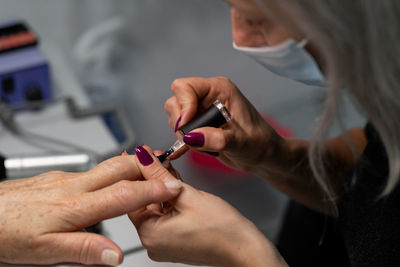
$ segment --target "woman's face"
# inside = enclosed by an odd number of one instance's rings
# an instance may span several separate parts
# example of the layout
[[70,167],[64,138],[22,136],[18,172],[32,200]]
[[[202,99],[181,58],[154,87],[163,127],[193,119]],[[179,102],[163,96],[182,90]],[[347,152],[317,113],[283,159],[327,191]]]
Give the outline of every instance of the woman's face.
[[[306,36],[299,27],[299,23],[284,9],[278,3],[279,0],[224,0],[231,5],[232,11],[232,26],[233,38],[236,44],[240,46],[254,47],[267,45],[271,46],[281,43],[289,38],[295,39],[299,41],[304,40]],[[320,55],[310,40],[305,48],[315,59],[322,69],[321,59]],[[258,1],[266,5],[261,7],[254,2]]]
[[265,10],[256,4],[254,0],[225,0],[230,4],[232,8],[236,10],[243,16],[250,20],[257,22],[267,20],[272,21],[282,27],[294,38],[300,40],[304,39],[304,35],[297,25],[296,21],[294,21],[288,13],[278,5],[276,0],[261,0],[265,5],[266,9]]

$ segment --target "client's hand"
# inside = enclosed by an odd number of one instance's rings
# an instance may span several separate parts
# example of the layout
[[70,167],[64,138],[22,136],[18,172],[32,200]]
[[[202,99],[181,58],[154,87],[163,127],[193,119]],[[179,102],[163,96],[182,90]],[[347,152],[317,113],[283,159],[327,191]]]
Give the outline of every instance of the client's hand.
[[[197,265],[228,266],[285,266],[285,264],[272,245],[253,224],[244,217],[235,209],[223,200],[213,195],[197,190],[190,186],[182,183],[184,188],[179,196],[166,204],[156,206],[152,205],[129,214],[130,218],[136,227],[143,244],[148,251],[149,257],[156,261],[165,261],[178,262]],[[152,151],[148,148],[138,147],[137,159],[145,163],[141,166],[142,176],[151,181],[162,179],[166,181],[174,181],[175,177],[152,155]]]
[[154,202],[166,201],[174,197],[179,193],[181,184],[177,183],[170,183],[166,186],[162,180],[142,181],[137,181],[141,176],[133,156],[121,156],[107,160],[88,172],[80,173],[51,172],[27,179],[0,183],[0,262],[17,263],[51,264],[62,262],[73,262],[85,264],[97,264],[116,265],[122,263],[123,257],[121,249],[109,239],[100,235],[78,231],[81,229],[105,219],[118,216],[135,210]]

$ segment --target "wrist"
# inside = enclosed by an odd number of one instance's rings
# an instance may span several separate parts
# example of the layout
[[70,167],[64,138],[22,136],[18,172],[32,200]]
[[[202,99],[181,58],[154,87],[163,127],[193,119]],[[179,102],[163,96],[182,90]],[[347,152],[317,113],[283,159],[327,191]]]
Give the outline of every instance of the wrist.
[[257,140],[266,140],[263,142],[257,141],[258,147],[258,155],[257,159],[253,164],[254,169],[253,173],[257,173],[261,170],[264,171],[267,169],[271,169],[271,170],[279,168],[283,161],[290,153],[290,148],[288,140],[282,137],[273,130],[268,131],[263,131],[264,135]]
[[284,138],[276,134],[278,136],[272,138],[264,149],[264,153],[261,161],[255,166],[256,170],[255,170],[254,174],[260,177],[268,178],[268,180],[272,179],[276,179],[280,180],[284,176],[287,180],[291,175],[287,172],[294,172],[298,171],[294,166],[298,167],[302,166],[307,162],[308,156],[308,149],[309,143],[307,140],[297,139],[292,139]]
[[218,266],[223,267],[230,266],[239,267],[261,267],[265,266],[272,267],[277,267],[288,266],[274,246],[257,228],[254,224],[247,220],[247,227],[243,227],[241,237],[237,243],[231,243],[227,245],[229,249],[227,260]]

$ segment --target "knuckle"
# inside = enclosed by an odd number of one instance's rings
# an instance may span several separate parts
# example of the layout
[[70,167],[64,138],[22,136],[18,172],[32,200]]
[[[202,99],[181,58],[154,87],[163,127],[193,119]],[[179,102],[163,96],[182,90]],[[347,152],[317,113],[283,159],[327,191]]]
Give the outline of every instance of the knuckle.
[[176,79],[172,82],[171,87],[172,91],[174,92],[180,88],[184,85],[184,78],[179,78],[177,79]]
[[165,189],[164,187],[165,187],[161,182],[157,181],[141,181],[141,183],[147,183],[143,190],[142,191],[143,197],[142,199],[149,203],[154,203],[159,202],[159,196],[160,196],[164,193]]
[[217,76],[214,78],[220,80],[225,81],[229,81],[229,78],[225,77],[227,76],[219,75],[221,76]]
[[156,238],[154,234],[147,234],[149,235],[144,235],[140,236],[141,241],[143,246],[149,251],[150,251],[154,254],[155,251],[159,248],[160,244],[159,238]]
[[117,193],[117,197],[121,204],[124,205],[130,202],[130,199],[132,195],[131,184],[131,182],[124,180],[117,183],[117,187],[116,191]]
[[152,245],[153,243],[152,239],[146,236],[142,236],[140,237],[141,239],[142,245],[148,250],[149,250],[154,246]]
[[217,81],[218,80],[221,82],[225,83],[232,84],[231,80],[227,77],[225,76],[219,76],[215,77]]
[[226,142],[222,141],[218,142],[217,141],[215,148],[217,151],[222,151],[226,149]]
[[219,88],[223,88],[224,89],[223,91],[227,94],[226,97],[233,92],[237,90],[238,90],[235,84],[228,78],[224,76],[217,76],[219,77],[214,77],[215,81]]
[[97,166],[106,169],[110,169],[114,170],[115,169],[119,169],[121,166],[120,158],[118,157],[114,157],[109,159],[105,161],[104,161]]
[[151,168],[147,168],[149,169],[144,173],[143,173],[148,180],[157,179],[167,176],[169,175],[168,170],[162,167],[162,165],[152,165],[155,167]]
[[106,174],[111,178],[115,178],[118,174],[119,177],[125,177],[129,175],[127,175],[130,171],[132,166],[129,161],[129,164],[127,164],[129,160],[127,157],[122,157],[116,156],[118,157],[114,157],[102,162],[89,172],[90,173],[96,173],[96,171]]
[[164,108],[168,113],[172,110],[174,105],[173,106],[174,101],[174,97],[170,97],[170,98],[166,100],[164,104]]
[[162,195],[165,191],[165,186],[160,182],[153,182],[151,186],[151,188],[149,194],[149,198],[152,203],[157,202],[158,199],[157,198]]
[[66,176],[66,172],[55,170],[56,171],[51,171],[47,173],[47,175],[53,178],[60,178]]
[[82,240],[82,241],[79,254],[79,262],[83,264],[90,264],[90,251],[91,253],[93,246],[94,248],[94,243],[95,243],[93,239],[89,237],[87,237]]
[[227,147],[228,139],[227,141],[227,136],[225,136],[222,130],[223,129],[218,129],[218,131],[215,135],[213,139],[215,140],[215,145],[214,149],[216,149],[218,151],[222,151],[226,149]]

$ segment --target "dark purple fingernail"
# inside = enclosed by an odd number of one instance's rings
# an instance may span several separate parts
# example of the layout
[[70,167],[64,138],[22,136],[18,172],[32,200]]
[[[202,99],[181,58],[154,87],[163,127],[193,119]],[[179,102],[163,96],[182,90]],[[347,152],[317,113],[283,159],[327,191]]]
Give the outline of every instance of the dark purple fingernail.
[[173,131],[177,132],[179,128],[179,125],[181,121],[182,117],[182,115],[180,115],[177,121],[175,126],[175,130]]
[[135,149],[136,155],[140,162],[143,166],[147,166],[153,163],[153,159],[149,153],[146,150],[143,146],[137,146]]
[[187,134],[183,137],[183,141],[187,144],[191,146],[197,147],[201,147],[204,145],[205,141],[204,135],[202,133],[194,132],[195,133],[189,133]]

